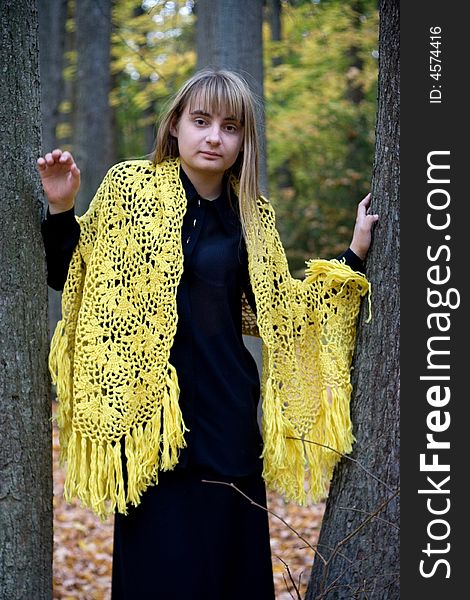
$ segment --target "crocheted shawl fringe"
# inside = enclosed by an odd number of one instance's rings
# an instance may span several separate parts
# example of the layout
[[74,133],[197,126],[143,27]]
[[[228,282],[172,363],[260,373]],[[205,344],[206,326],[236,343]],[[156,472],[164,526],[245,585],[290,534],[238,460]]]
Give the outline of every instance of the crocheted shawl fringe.
[[[81,228],[80,241],[74,252],[62,297],[62,319],[58,322],[51,344],[49,365],[59,404],[60,458],[67,466],[64,494],[67,500],[77,497],[103,519],[116,510],[126,514],[128,504],[137,505],[147,486],[158,483],[158,471],[172,469],[177,463],[180,450],[185,447],[185,426],[178,403],[179,391],[177,374],[168,359],[177,324],[176,291],[183,268],[181,227],[187,203],[179,177],[179,161],[173,158],[155,167],[149,161],[130,161],[113,166],[107,174],[86,214],[78,218]],[[261,231],[255,231],[246,239],[251,283],[256,302],[257,319],[243,299],[244,334],[259,334],[263,341],[262,416],[264,477],[267,484],[298,503],[321,499],[326,495],[335,464],[342,454],[350,452],[354,439],[349,413],[351,360],[355,341],[355,329],[361,298],[371,292],[366,278],[338,261],[309,260],[303,281],[290,277],[286,258],[276,229],[273,208],[264,198],[258,199]]]

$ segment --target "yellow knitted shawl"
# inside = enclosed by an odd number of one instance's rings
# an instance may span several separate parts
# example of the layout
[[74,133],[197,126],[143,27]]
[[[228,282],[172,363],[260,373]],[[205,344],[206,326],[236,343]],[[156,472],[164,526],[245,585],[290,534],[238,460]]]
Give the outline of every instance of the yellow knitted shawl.
[[[81,228],[80,239],[72,258],[62,298],[62,319],[57,325],[51,345],[50,368],[59,403],[58,422],[60,430],[61,460],[67,463],[65,494],[67,501],[76,496],[103,518],[117,509],[125,514],[128,502],[137,505],[145,488],[158,482],[159,470],[172,470],[185,443],[185,428],[178,402],[179,391],[177,373],[168,360],[177,325],[176,294],[183,268],[181,229],[186,206],[185,193],[179,178],[179,160],[173,159],[156,166],[147,161],[129,161],[115,165],[105,177],[86,214],[78,218]],[[275,226],[274,213],[270,203],[261,197],[258,202],[265,241],[254,250],[247,240],[250,279],[256,302],[257,319],[244,301],[244,334],[259,334],[263,342],[263,400],[264,476],[266,483],[297,502],[324,497],[339,454],[349,452],[354,441],[349,414],[350,366],[355,340],[355,326],[361,299],[370,287],[365,277],[336,260],[310,260],[304,281],[293,279]],[[123,476],[123,459],[126,464],[127,484]]]

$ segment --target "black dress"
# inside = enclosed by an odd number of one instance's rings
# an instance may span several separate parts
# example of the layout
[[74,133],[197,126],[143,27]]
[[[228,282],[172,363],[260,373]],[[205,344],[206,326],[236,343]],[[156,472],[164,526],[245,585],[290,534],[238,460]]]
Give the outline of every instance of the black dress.
[[[130,507],[128,515],[115,514],[112,590],[112,600],[274,600],[274,593],[267,513],[240,493],[262,506],[267,506],[261,459],[262,442],[257,420],[257,408],[260,392],[257,366],[243,342],[241,323],[241,299],[243,290],[254,309],[254,301],[248,277],[247,254],[236,209],[236,201],[225,186],[220,197],[212,202],[200,198],[182,169],[181,178],[188,201],[182,232],[184,271],[177,293],[178,325],[169,361],[176,367],[180,389],[180,404],[185,423],[190,431],[186,434],[187,448],[181,452],[179,463],[173,471],[160,474],[158,484],[148,489],[137,507]],[[63,288],[71,254],[78,240],[80,230],[72,211],[49,217],[42,225],[48,266],[48,283],[56,289]],[[349,250],[343,255],[353,269],[361,266],[359,259]]]

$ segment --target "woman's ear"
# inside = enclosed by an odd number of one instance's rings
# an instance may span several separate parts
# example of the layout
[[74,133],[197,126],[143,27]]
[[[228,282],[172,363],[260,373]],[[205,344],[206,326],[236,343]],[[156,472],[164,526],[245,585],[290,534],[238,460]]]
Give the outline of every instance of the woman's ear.
[[178,129],[177,124],[178,126],[178,120],[174,117],[170,125],[170,130],[169,130],[171,135],[176,138],[178,137]]

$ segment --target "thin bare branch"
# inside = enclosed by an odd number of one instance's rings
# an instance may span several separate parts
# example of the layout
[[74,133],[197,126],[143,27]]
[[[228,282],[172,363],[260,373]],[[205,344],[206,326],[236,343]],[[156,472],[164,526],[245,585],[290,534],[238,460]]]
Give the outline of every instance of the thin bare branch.
[[[348,511],[353,511],[363,513],[361,514],[371,515],[372,513],[365,511],[365,510],[347,507],[344,507],[338,506],[338,509]],[[381,521],[394,528],[398,530],[400,530],[399,526],[396,525],[396,524],[381,517],[376,516],[376,519]]]
[[400,494],[399,488],[393,495],[385,500],[377,509],[374,513],[370,513],[366,519],[352,532],[337,544],[337,548],[345,544],[360,531],[373,519],[396,497]]
[[[400,491],[399,488],[393,495],[385,500],[377,509],[374,513],[369,513],[367,518],[354,529],[351,533],[341,540],[338,543],[326,563],[322,578],[322,583],[320,589],[323,589],[325,585],[329,570],[329,566],[334,558],[339,554],[339,550],[351,539],[355,536],[372,520],[377,517],[377,516],[393,499],[399,495]],[[335,586],[337,581],[342,577],[343,573],[340,573],[335,579],[316,600],[321,600],[326,597],[326,593],[333,587]]]
[[354,463],[372,478],[387,488],[391,493],[395,493],[395,490],[382,480],[376,476],[367,469],[357,460],[327,445],[311,440],[299,437],[288,436],[286,439],[296,440],[317,445],[325,448]]
[[[297,598],[297,600],[302,600],[301,594],[300,593],[300,589],[296,584],[294,580],[288,564],[283,560],[280,556],[276,555],[276,559],[277,557],[283,564],[288,573],[289,579],[296,594]],[[294,597],[289,589],[289,587],[286,580],[285,576],[283,573],[283,577],[286,587],[287,590],[293,599],[295,600]]]
[[270,514],[274,517],[279,520],[289,529],[300,539],[312,550],[316,553],[326,566],[326,559],[321,555],[316,546],[313,545],[307,540],[287,522],[287,521],[270,509],[256,502],[231,482],[227,482],[211,480],[207,480],[203,479],[202,482],[223,485],[231,487],[239,493],[248,500],[251,504],[260,508]]

